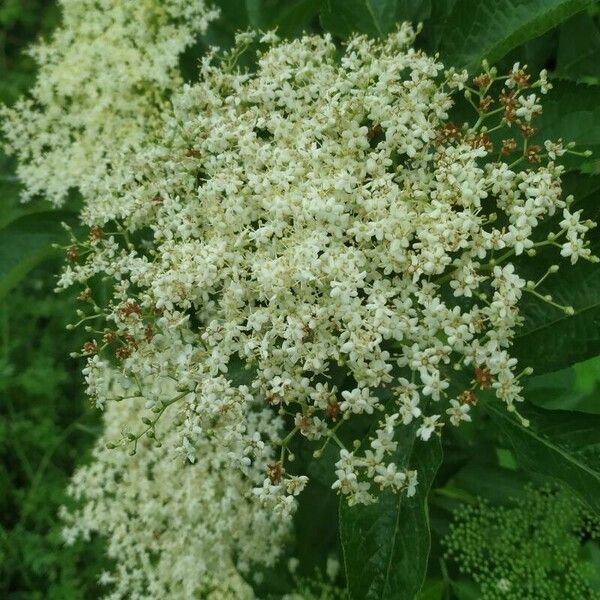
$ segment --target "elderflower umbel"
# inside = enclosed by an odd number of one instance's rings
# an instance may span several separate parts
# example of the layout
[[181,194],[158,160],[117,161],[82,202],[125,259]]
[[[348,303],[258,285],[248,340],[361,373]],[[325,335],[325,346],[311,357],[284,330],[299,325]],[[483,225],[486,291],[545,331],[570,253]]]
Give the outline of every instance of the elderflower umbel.
[[[140,399],[132,402],[109,403],[104,414],[105,431],[94,449],[94,461],[78,470],[70,482],[69,492],[81,505],[72,513],[63,508],[62,515],[65,521],[64,538],[69,544],[78,537],[88,538],[93,534],[100,534],[108,540],[107,554],[116,563],[112,572],[102,574],[100,581],[110,599],[184,599],[198,597],[247,600],[254,600],[255,595],[244,579],[256,566],[272,566],[278,558],[292,523],[286,516],[263,507],[252,491],[272,457],[267,449],[256,454],[253,466],[242,472],[231,468],[227,450],[207,440],[196,444],[195,449],[202,458],[192,464],[182,459],[165,459],[160,445],[177,443],[179,432],[174,413],[165,412],[152,438],[141,439],[134,456],[128,456],[125,448],[108,449],[105,444],[124,430],[133,431],[139,419],[140,403]],[[262,429],[260,419],[272,419],[268,413],[248,420],[249,429]],[[294,481],[288,489],[294,494],[302,487]],[[174,382],[164,392],[176,393]]]
[[[163,131],[144,151],[128,159],[129,180],[117,190],[112,187],[88,219],[92,227],[88,241],[74,240],[60,285],[87,284],[98,273],[114,282],[111,301],[100,308],[91,297],[89,320],[104,319],[95,348],[103,355],[115,353],[123,376],[136,383],[135,394],[146,401],[154,424],[164,412],[175,413],[179,438],[170,445],[173,452],[197,462],[208,439],[227,449],[232,463],[242,470],[254,469],[262,452],[272,452],[277,459],[267,465],[254,493],[284,517],[293,510],[296,495],[308,482],[291,468],[291,443],[297,435],[322,442],[317,457],[329,443],[341,446],[334,487],[352,504],[373,502],[380,487],[415,494],[418,474],[395,458],[398,440],[409,434],[425,444],[448,423],[455,426],[470,419],[477,388],[489,389],[512,410],[521,399],[520,373],[509,349],[521,320],[519,306],[525,293],[568,313],[526,281],[517,267],[539,248],[557,249],[572,261],[591,259],[584,236],[593,223],[576,219],[561,191],[562,168],[549,154],[560,154],[554,145],[545,150],[529,142],[542,105],[539,95],[551,87],[543,77],[536,81],[517,63],[507,79],[488,68],[472,81],[411,46],[416,33],[405,25],[381,42],[360,36],[349,40],[342,57],[328,35],[280,43],[270,35],[253,74],[235,68],[235,57],[249,44],[249,34],[220,61],[214,53],[202,61],[200,82],[183,88],[164,117]],[[476,109],[474,123],[457,126],[448,119],[459,91]],[[346,427],[367,415],[377,427],[354,445]],[[90,387],[100,406],[122,399],[106,386]],[[541,233],[538,225],[568,208],[553,234]],[[287,420],[287,431],[261,417],[256,429],[248,426],[266,411]],[[454,373],[461,370],[472,374],[472,382],[461,387]],[[177,381],[177,394],[166,400],[163,384]]]
[[62,24],[48,40],[33,47],[30,52],[39,67],[38,78],[28,98],[20,100],[13,108],[3,108],[1,115],[6,118],[2,127],[10,150],[19,157],[18,175],[25,185],[24,198],[42,194],[58,206],[63,203],[71,188],[79,189],[86,200],[95,205],[88,207],[92,213],[111,211],[104,199],[111,187],[118,187],[132,178],[126,157],[140,150],[157,127],[169,95],[182,85],[178,62],[181,54],[217,15],[217,11],[209,9],[203,0],[189,2],[182,0],[58,0],[62,11]]

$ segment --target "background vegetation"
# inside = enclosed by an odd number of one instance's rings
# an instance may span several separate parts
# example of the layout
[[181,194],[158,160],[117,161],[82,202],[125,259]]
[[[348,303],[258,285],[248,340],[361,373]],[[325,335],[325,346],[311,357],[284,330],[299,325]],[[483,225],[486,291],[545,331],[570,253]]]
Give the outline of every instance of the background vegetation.
[[[600,352],[600,274],[596,266],[578,265],[558,289],[548,289],[563,303],[575,306],[575,317],[559,317],[546,308],[526,307],[527,324],[515,348],[539,373],[527,383],[528,415],[537,425],[535,440],[500,413],[483,415],[472,426],[444,439],[445,462],[433,482],[429,502],[433,542],[422,600],[466,600],[487,597],[576,599],[600,593],[600,548],[591,523],[600,515],[600,359],[593,357]],[[98,415],[85,404],[78,362],[67,357],[84,340],[64,328],[74,310],[72,298],[53,294],[53,278],[61,263],[49,243],[61,239],[61,220],[74,220],[74,213],[49,210],[41,198],[24,208],[19,203],[13,163],[0,156],[0,303],[0,597],[14,599],[69,599],[98,597],[95,582],[103,567],[102,541],[66,548],[61,543],[57,509],[65,500],[64,488],[76,464],[84,460],[99,428]],[[354,30],[381,36],[403,18],[425,22],[419,43],[429,51],[440,50],[445,62],[475,70],[483,56],[507,69],[516,61],[529,64],[532,71],[548,68],[555,83],[540,124],[545,136],[572,140],[595,151],[595,157],[572,167],[564,180],[591,218],[600,219],[600,50],[599,3],[576,0],[221,0],[222,17],[184,58],[184,73],[193,78],[197,58],[209,44],[229,45],[236,30],[250,26],[265,29],[275,27],[285,36],[296,36],[302,31],[329,32],[341,41]],[[10,103],[26,90],[34,75],[33,66],[22,50],[39,35],[48,35],[59,15],[54,3],[41,0],[4,0],[0,5],[0,101]],[[311,474],[320,484],[308,491],[297,516],[297,538],[293,553],[300,559],[299,576],[308,577],[339,549],[336,499],[324,500],[329,474],[315,470]],[[520,553],[501,576],[490,567],[479,571],[468,564],[485,565],[490,526],[478,527],[481,502],[510,525],[511,537],[498,541],[500,553],[517,548]],[[263,594],[279,597],[292,586],[290,578],[275,572],[266,575]],[[566,516],[555,539],[541,526],[547,513]],[[365,598],[372,581],[350,581],[353,598]],[[544,487],[549,480],[565,482],[570,489]],[[514,591],[498,589],[498,580],[510,581]],[[564,577],[576,572],[578,585],[565,583]],[[577,506],[576,512],[557,511],[556,507]]]
[[[81,332],[67,332],[65,327],[72,315],[73,307],[71,299],[53,293],[55,274],[60,269],[61,261],[48,246],[48,237],[34,259],[22,271],[26,278],[0,286],[0,513],[0,597],[15,600],[92,598],[96,596],[96,581],[104,560],[100,542],[96,547],[64,547],[56,509],[66,501],[65,487],[76,464],[83,460],[98,430],[99,417],[85,402],[79,363],[68,358],[70,352],[82,344]],[[55,2],[41,0],[4,0],[0,5],[0,102],[10,103],[26,91],[35,76],[34,64],[23,51],[38,35],[48,35],[60,16]],[[26,207],[19,204],[19,189],[11,159],[0,155],[0,190],[2,205],[0,223],[3,227],[1,271],[5,275],[9,267],[9,255],[19,259],[22,247],[32,247],[26,233],[10,231],[10,222],[23,223],[47,209],[42,199]],[[39,262],[31,272],[28,267]]]

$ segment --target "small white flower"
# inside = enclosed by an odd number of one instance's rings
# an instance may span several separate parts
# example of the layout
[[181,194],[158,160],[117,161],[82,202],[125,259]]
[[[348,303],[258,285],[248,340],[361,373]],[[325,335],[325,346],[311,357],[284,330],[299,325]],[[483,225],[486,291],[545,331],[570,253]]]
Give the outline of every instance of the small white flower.
[[553,142],[549,140],[544,141],[544,145],[549,157],[553,160],[555,160],[559,157],[564,155],[566,151],[562,144],[560,140],[557,142]]
[[430,416],[424,417],[421,425],[417,430],[416,434],[420,439],[424,441],[428,441],[431,437],[431,436],[435,431],[442,423],[438,423],[441,415],[434,415]]
[[396,466],[393,462],[386,465],[379,465],[376,470],[377,474],[374,478],[375,483],[379,484],[382,489],[389,487],[400,489],[406,479],[406,475],[402,472],[398,471]]
[[306,486],[308,482],[308,477],[304,476],[298,476],[287,478],[284,483],[287,493],[293,496],[297,496],[303,491]]
[[375,405],[378,403],[378,399],[370,394],[370,390],[367,388],[356,388],[351,391],[343,391],[342,396],[344,399],[340,406],[342,411],[349,411],[358,414],[364,413],[371,414],[373,413]]
[[587,248],[585,248],[584,242],[581,238],[573,237],[562,244],[560,255],[570,259],[571,264],[575,264],[580,257],[588,257],[591,255],[591,251]]
[[416,493],[418,482],[417,471],[413,470],[411,471],[407,471],[406,476],[407,474],[407,482],[406,493],[408,497],[413,497]]
[[541,106],[538,102],[538,98],[535,94],[531,94],[525,97],[521,96],[518,97],[519,107],[516,109],[515,114],[529,122],[531,121],[533,117],[540,114],[542,110]]
[[422,393],[427,396],[431,396],[434,401],[439,401],[442,394],[449,386],[449,382],[441,379],[441,376],[439,371],[430,372],[423,370],[420,375],[423,383]]
[[470,405],[465,403],[461,403],[454,399],[450,400],[451,407],[445,411],[450,417],[450,421],[454,426],[458,426],[462,420],[463,421],[469,422],[472,420],[469,414],[470,409]]

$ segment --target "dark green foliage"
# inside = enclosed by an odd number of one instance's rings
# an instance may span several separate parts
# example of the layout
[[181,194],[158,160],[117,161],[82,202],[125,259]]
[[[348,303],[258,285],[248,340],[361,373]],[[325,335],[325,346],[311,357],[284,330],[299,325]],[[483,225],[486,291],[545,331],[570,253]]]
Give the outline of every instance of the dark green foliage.
[[0,310],[0,490],[0,598],[15,599],[50,598],[60,600],[95,597],[96,580],[103,563],[101,548],[97,544],[88,546],[83,553],[80,547],[64,547],[60,533],[61,525],[57,513],[59,506],[66,501],[65,487],[76,464],[82,460],[99,431],[98,416],[85,402],[78,361],[67,358],[70,351],[84,343],[81,333],[69,333],[64,329],[72,313],[71,300],[53,293],[53,277],[39,271],[33,273],[3,300]]
[[444,24],[439,40],[439,48],[446,62],[466,67],[472,70],[478,69],[482,59],[487,59],[490,63],[494,63],[504,56],[513,48],[544,33],[583,9],[588,5],[587,0],[458,0]]
[[600,358],[596,357],[590,360],[559,371],[539,376],[531,377],[526,383],[526,393],[529,401],[543,408],[585,412],[596,414],[600,413],[600,367]]
[[598,3],[592,4],[589,11],[578,14],[564,24],[560,31],[558,45],[558,49],[556,61],[556,75],[562,78],[574,81],[580,81],[592,84],[600,84],[600,33]]
[[245,0],[249,25],[254,28],[264,30],[276,28],[279,34],[285,37],[294,37],[310,29],[310,22],[317,14],[321,4],[321,0]]
[[419,22],[428,17],[431,11],[431,0],[326,0],[321,12],[321,23],[324,29],[342,37],[346,37],[358,31],[373,36],[381,36],[394,30],[398,22],[405,21]]
[[34,61],[23,51],[29,43],[39,36],[46,36],[51,32],[58,19],[58,11],[55,3],[50,0],[3,0],[0,4],[0,74],[0,101],[11,103],[28,89],[35,71]]
[[[544,105],[544,111],[537,123],[540,129],[540,135],[546,139],[562,139],[576,142],[580,149],[590,149],[594,154],[593,159],[597,160],[600,147],[600,130],[598,123],[600,92],[600,88],[582,83],[567,82],[558,80],[554,84],[554,89],[550,92]],[[569,167],[573,168],[581,164],[581,160],[576,159],[566,163]]]
[[[81,333],[69,333],[64,329],[74,313],[71,298],[54,295],[54,275],[61,265],[56,261],[46,262],[34,272],[30,270],[52,254],[51,242],[66,239],[59,221],[72,219],[72,213],[49,212],[42,200],[23,207],[18,201],[19,189],[12,162],[0,154],[0,191],[2,206],[0,221],[0,485],[0,598],[9,600],[72,600],[97,597],[96,580],[105,563],[101,542],[67,548],[62,542],[58,508],[67,500],[65,490],[71,473],[90,448],[99,428],[98,415],[85,404],[79,363],[67,357],[84,342]],[[31,85],[34,75],[33,62],[23,51],[37,36],[49,34],[59,14],[55,3],[47,0],[5,0],[0,7],[0,102],[11,103]]]
[[569,487],[593,513],[600,515],[600,466],[597,455],[592,454],[592,460],[587,459],[591,450],[600,447],[600,416],[566,411],[549,411],[529,405],[524,406],[520,412],[527,421],[527,425],[520,420],[509,414],[505,407],[490,403],[486,407],[492,418],[506,436],[514,449],[517,460],[524,469],[559,480]]
[[425,578],[430,549],[429,518],[427,504],[427,497],[436,472],[442,459],[441,445],[438,439],[433,439],[426,443],[416,437],[416,425],[407,429],[393,457],[396,465],[400,468],[409,467],[418,470],[419,482],[415,496],[408,498],[405,493],[395,494],[388,490],[380,495],[377,503],[366,506],[360,505],[349,507],[345,499],[340,500],[340,535],[344,552],[344,561],[350,594],[352,600],[411,600],[419,592]]
[[2,261],[0,268],[0,300],[4,297],[15,284],[28,274],[32,268],[49,257],[58,253],[53,247],[53,243],[69,241],[62,223],[70,223],[73,227],[77,224],[76,213],[63,210],[49,210],[20,216],[12,221],[0,230],[0,254]]

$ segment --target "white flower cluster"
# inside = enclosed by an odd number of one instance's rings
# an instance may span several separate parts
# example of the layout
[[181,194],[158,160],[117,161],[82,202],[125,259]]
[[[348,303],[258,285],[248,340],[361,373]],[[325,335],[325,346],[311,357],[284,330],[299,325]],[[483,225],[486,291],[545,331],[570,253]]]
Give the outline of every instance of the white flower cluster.
[[[107,598],[150,599],[203,597],[212,600],[255,599],[249,580],[256,566],[273,566],[290,532],[290,519],[264,508],[252,490],[262,484],[267,465],[275,462],[270,446],[261,443],[256,430],[275,438],[282,423],[267,410],[235,414],[236,421],[244,421],[254,460],[242,461],[242,470],[231,468],[231,455],[245,452],[230,442],[226,447],[207,438],[192,447],[200,460],[166,459],[160,445],[179,445],[193,459],[191,447],[180,434],[178,415],[167,411],[168,399],[182,395],[173,379],[147,376],[141,370],[132,382],[115,372],[109,361],[96,355],[84,370],[89,392],[103,409],[105,398],[128,395],[128,402],[106,404],[105,431],[94,448],[94,462],[76,471],[69,492],[81,505],[73,514],[63,510],[66,542],[99,534],[107,539],[109,557],[115,561],[114,570],[101,575]],[[132,177],[130,162],[162,128],[161,114],[167,109],[169,96],[183,85],[178,66],[180,55],[216,15],[202,0],[62,0],[63,23],[48,43],[41,43],[31,51],[41,70],[30,97],[2,110],[4,135],[9,149],[19,157],[19,174],[25,186],[25,200],[40,193],[59,206],[74,187],[83,194],[85,220],[104,219],[115,209],[106,199]],[[144,407],[161,415],[160,429],[150,428],[138,444],[132,432]],[[133,456],[106,441],[123,436],[132,440],[137,450]],[[137,399],[132,389],[143,381],[145,391],[154,390],[154,398]],[[183,343],[164,348],[180,358],[186,350]],[[218,384],[212,384],[211,392],[219,396]]]
[[178,64],[181,53],[218,13],[208,9],[203,0],[188,2],[184,0],[59,0],[63,13],[62,25],[47,43],[41,42],[30,51],[39,67],[39,75],[29,98],[20,100],[12,109],[3,108],[1,116],[5,118],[2,127],[10,150],[19,156],[18,175],[26,185],[25,199],[40,193],[56,204],[62,204],[72,188],[79,189],[86,200],[99,204],[107,187],[117,186],[130,179],[125,156],[142,148],[149,133],[155,130],[170,94],[182,85]]
[[[546,142],[545,149],[531,143],[532,124],[542,109],[537,92],[550,89],[544,73],[535,82],[519,64],[504,78],[488,67],[472,81],[412,47],[415,31],[406,24],[382,42],[354,37],[341,57],[327,35],[278,44],[271,33],[260,40],[271,45],[259,56],[255,73],[240,72],[233,63],[252,35],[240,34],[237,47],[219,63],[213,55],[202,61],[201,81],[178,94],[159,140],[129,164],[131,183],[105,202],[112,207],[91,223],[90,238],[68,249],[74,264],[65,270],[60,285],[87,284],[99,272],[115,281],[110,305],[98,307],[89,288],[81,296],[92,308],[82,321],[107,320],[89,346],[88,384],[100,407],[115,398],[103,384],[108,354],[114,351],[128,380],[137,382],[135,392],[160,416],[167,408],[178,415],[180,440],[172,445],[194,462],[207,438],[217,439],[242,469],[254,468],[265,448],[280,446],[280,460],[267,466],[256,494],[288,515],[295,495],[307,484],[305,474],[286,475],[296,436],[342,448],[334,486],[353,503],[370,503],[380,487],[414,494],[418,473],[394,461],[398,440],[409,425],[425,442],[445,425],[470,421],[477,390],[489,388],[513,411],[521,396],[520,374],[510,353],[524,293],[568,311],[537,291],[538,284],[559,268],[553,265],[540,281],[525,281],[518,267],[542,247],[555,247],[574,264],[579,258],[593,260],[584,238],[592,224],[569,209],[572,198],[563,198],[557,157],[569,150],[559,142]],[[381,415],[380,425],[366,442],[348,440],[345,425],[360,415]],[[448,118],[458,92],[475,106],[475,123],[456,126]],[[252,427],[252,415],[272,410],[290,425],[286,436],[263,417]],[[539,226],[559,210],[564,217],[550,234]],[[178,396],[166,400],[161,388],[165,380],[177,381]],[[472,383],[457,389],[455,371],[470,372]],[[155,418],[144,417],[150,425],[135,437],[156,429]]]
[[[262,506],[252,493],[252,481],[261,478],[266,464],[259,461],[244,475],[231,467],[226,453],[208,440],[196,446],[201,459],[192,463],[179,459],[165,459],[159,444],[148,438],[141,439],[135,456],[129,456],[124,448],[108,449],[105,442],[137,426],[141,405],[137,401],[108,404],[105,414],[105,431],[94,451],[93,462],[79,469],[73,477],[69,492],[76,500],[85,500],[80,509],[72,513],[63,511],[66,526],[63,534],[68,544],[78,537],[88,538],[97,533],[107,539],[107,554],[114,562],[114,570],[101,575],[100,582],[105,585],[107,599],[150,600],[201,598],[213,600],[253,600],[255,596],[249,584],[257,566],[270,566],[274,564],[289,533],[290,521]],[[168,444],[179,438],[179,429],[172,414],[166,413],[161,420],[161,441]],[[118,374],[111,385],[119,387]],[[270,427],[256,420],[255,426]],[[177,393],[172,382],[170,393]]]

